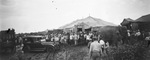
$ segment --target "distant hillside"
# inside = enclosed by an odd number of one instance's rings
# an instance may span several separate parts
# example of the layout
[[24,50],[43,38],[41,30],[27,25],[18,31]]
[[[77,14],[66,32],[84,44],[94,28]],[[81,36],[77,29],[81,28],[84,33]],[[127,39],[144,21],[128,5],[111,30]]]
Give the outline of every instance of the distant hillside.
[[90,16],[89,17],[81,19],[79,19],[75,21],[73,21],[73,22],[60,27],[59,29],[69,28],[73,27],[73,26],[83,22],[84,23],[92,27],[101,26],[108,26],[106,25],[113,26],[117,26],[115,24],[108,22],[102,20],[97,18],[94,18]]

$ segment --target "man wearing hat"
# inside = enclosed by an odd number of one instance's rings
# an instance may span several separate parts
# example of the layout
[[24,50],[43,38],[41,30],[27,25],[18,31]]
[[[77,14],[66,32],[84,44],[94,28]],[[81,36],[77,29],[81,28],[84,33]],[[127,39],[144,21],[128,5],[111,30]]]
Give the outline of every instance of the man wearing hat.
[[90,47],[89,54],[91,59],[94,60],[98,59],[101,55],[102,53],[101,45],[98,41],[98,37],[97,36],[93,36],[93,41],[90,45]]

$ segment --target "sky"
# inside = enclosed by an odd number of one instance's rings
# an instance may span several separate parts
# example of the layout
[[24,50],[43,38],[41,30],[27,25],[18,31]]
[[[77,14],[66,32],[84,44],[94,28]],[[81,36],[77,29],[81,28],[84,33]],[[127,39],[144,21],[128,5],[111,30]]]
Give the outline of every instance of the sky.
[[35,32],[39,31],[43,31],[49,29],[56,29],[62,26],[78,19],[80,19],[88,17],[89,15],[96,18],[99,18],[105,21],[111,22],[117,25],[118,25],[122,22],[124,18],[130,18],[135,20],[143,15],[150,14],[150,3],[149,5],[150,0],[0,0],[0,30],[4,30],[10,28],[14,28],[17,34],[18,33]]

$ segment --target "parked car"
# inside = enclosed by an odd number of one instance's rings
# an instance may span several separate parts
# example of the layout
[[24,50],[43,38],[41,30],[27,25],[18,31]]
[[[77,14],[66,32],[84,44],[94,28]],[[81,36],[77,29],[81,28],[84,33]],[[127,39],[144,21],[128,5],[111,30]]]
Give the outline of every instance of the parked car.
[[45,51],[49,52],[53,50],[54,50],[54,48],[56,44],[53,42],[47,42],[44,36],[27,36],[23,38],[23,43],[24,45],[23,50],[24,52],[37,51]]

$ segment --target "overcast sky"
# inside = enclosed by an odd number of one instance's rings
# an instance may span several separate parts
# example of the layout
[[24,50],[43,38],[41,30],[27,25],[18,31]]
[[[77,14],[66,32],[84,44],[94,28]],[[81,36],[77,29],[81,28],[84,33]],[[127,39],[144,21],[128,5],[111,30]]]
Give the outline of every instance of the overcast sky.
[[59,27],[69,23],[78,19],[80,19],[88,17],[89,15],[96,18],[99,18],[106,21],[119,25],[125,17],[126,18],[136,19],[143,15],[150,14],[150,3],[149,5],[150,0],[0,0],[0,30],[8,29],[9,28],[13,28],[15,29],[17,33],[26,32],[42,31],[48,29],[55,29]]

